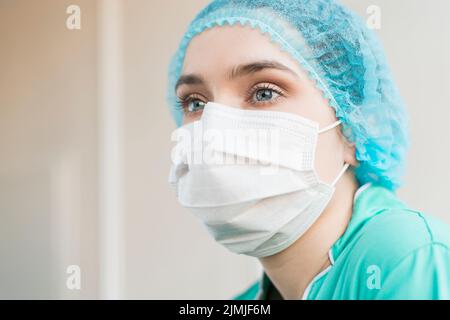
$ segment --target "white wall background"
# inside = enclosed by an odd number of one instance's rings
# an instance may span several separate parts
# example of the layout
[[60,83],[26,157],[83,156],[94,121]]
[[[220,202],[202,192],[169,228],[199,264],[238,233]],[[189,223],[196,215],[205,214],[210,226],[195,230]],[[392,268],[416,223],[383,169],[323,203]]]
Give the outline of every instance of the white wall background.
[[[89,0],[76,1],[83,9],[84,18],[81,31],[69,31],[66,27],[66,9],[73,1],[47,0],[34,1],[18,0],[6,1],[0,0],[0,233],[0,298],[96,298],[98,289],[97,233],[97,122],[96,17],[96,3]],[[66,290],[66,267],[73,264],[79,265],[82,270],[82,291]]]
[[[45,0],[37,2],[15,0],[0,2],[0,154],[0,297],[23,297],[84,298],[107,297],[138,298],[228,298],[245,288],[259,276],[260,269],[255,259],[231,254],[213,241],[196,219],[179,206],[167,182],[170,159],[170,133],[175,128],[165,101],[168,62],[189,22],[208,1],[148,0],[81,1]],[[446,0],[423,1],[419,0],[347,0],[342,1],[364,16],[369,5],[378,5],[381,9],[381,28],[379,32],[395,76],[410,113],[412,141],[406,185],[399,195],[412,206],[440,217],[450,223],[450,174],[446,167],[450,161],[450,147],[448,127],[450,92],[450,21],[446,18],[450,11],[450,2]],[[82,290],[73,293],[65,288],[65,268],[66,264],[79,264],[82,269]],[[69,31],[65,28],[66,6],[77,3],[82,9],[82,31]],[[115,167],[104,170],[108,155],[114,156]],[[107,60],[114,65],[113,80],[108,80]],[[117,206],[104,207],[104,201],[112,195]],[[109,107],[107,96],[121,98]],[[115,245],[114,235],[122,236],[120,246]],[[120,261],[120,268],[105,261]],[[111,31],[102,21],[113,22]],[[105,130],[105,123],[114,126],[112,131]],[[103,184],[113,180],[113,189]],[[105,138],[106,132],[113,132],[113,137]]]

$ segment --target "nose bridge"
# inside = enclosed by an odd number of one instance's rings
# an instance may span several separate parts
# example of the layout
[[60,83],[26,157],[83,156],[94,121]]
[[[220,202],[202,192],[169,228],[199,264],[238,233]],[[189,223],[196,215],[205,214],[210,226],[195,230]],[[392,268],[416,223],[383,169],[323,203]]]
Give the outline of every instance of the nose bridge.
[[236,91],[237,89],[222,83],[218,83],[218,84],[213,86],[212,91],[213,95],[213,99],[211,102],[222,104],[233,108],[242,109],[242,99]]

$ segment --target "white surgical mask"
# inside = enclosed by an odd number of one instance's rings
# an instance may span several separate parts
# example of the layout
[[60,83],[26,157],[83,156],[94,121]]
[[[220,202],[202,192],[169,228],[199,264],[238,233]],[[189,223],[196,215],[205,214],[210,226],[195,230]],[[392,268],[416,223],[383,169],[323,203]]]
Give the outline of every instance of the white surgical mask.
[[230,107],[216,103],[210,102],[205,105],[201,119],[176,129],[171,138],[179,140],[172,153],[172,164],[169,180],[176,188],[177,196],[181,205],[188,208],[201,220],[215,240],[233,252],[256,257],[266,257],[282,251],[302,236],[317,219],[326,207],[332,196],[337,182],[349,165],[345,164],[334,181],[330,184],[320,181],[314,168],[314,161],[318,135],[339,126],[340,121],[320,130],[317,123],[294,114],[284,112],[249,110]]

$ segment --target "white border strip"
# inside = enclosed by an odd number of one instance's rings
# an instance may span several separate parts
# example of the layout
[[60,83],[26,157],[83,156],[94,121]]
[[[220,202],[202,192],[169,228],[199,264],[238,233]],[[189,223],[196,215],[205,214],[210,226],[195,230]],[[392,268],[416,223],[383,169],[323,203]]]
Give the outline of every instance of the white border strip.
[[121,108],[123,84],[122,63],[122,31],[121,0],[100,0],[97,7],[98,15],[98,68],[99,110],[99,169],[100,177],[99,181],[100,201],[99,223],[100,243],[99,248],[100,266],[99,287],[101,299],[120,299],[123,291],[124,255],[123,205],[122,182],[122,112]]

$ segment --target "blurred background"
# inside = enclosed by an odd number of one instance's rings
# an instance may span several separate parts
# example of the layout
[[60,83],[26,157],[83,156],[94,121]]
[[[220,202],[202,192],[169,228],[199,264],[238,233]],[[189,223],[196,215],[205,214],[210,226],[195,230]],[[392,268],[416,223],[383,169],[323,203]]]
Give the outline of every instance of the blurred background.
[[[119,299],[227,299],[243,290],[260,276],[261,269],[253,258],[233,255],[214,242],[197,220],[179,206],[167,180],[170,163],[170,134],[175,127],[165,100],[168,63],[190,21],[209,1],[155,0],[0,0],[0,298]],[[346,0],[342,2],[368,18],[368,8],[373,4],[381,9],[381,29],[377,31],[382,41],[411,118],[412,143],[405,186],[399,192],[400,197],[414,207],[433,214],[450,223],[449,181],[450,145],[448,128],[450,92],[450,2],[446,0],[423,1],[419,0]]]

